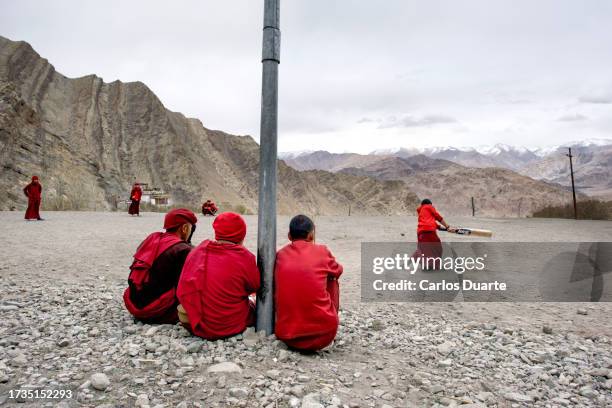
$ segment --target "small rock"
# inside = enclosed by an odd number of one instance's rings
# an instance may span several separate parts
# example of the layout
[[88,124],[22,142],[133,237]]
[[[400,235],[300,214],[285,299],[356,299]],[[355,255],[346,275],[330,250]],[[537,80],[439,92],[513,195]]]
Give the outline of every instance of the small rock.
[[198,341],[191,343],[187,348],[187,352],[190,353],[196,353],[201,350],[202,344],[202,343]]
[[588,313],[587,309],[583,308],[579,308],[578,310],[577,308],[577,314],[580,315],[588,315]]
[[248,396],[248,390],[244,388],[241,388],[237,387],[235,388],[231,388],[229,391],[230,396],[240,399],[246,399]]
[[273,370],[269,370],[266,372],[266,376],[271,379],[278,379],[280,375],[280,371],[275,369],[271,369]]
[[429,391],[433,394],[439,393],[443,391],[444,389],[445,388],[441,385],[437,384],[436,385],[432,385],[429,389]]
[[[242,338],[244,343],[249,347],[253,347],[254,346],[258,343],[260,339],[260,335],[257,333],[253,327],[248,327],[242,334]],[[264,334],[266,333],[262,331]]]
[[135,407],[140,408],[148,407],[150,405],[149,398],[147,394],[142,394],[138,395],[136,400],[135,403]]
[[553,330],[552,327],[548,326],[549,325],[544,325],[542,329],[542,331],[546,334],[552,334]]
[[579,392],[581,396],[583,396],[587,398],[592,399],[596,397],[598,395],[597,392],[590,387],[588,386],[584,386],[586,387],[582,387]]
[[510,393],[506,393],[503,395],[505,399],[510,401],[517,402],[533,402],[534,398],[531,396],[514,392],[508,392]]
[[180,361],[180,365],[183,367],[190,367],[194,366],[195,362],[193,358],[194,357],[189,356],[189,357],[184,358]]
[[24,366],[28,364],[28,361],[24,354],[18,353],[11,361],[11,365],[15,366],[20,367]]
[[317,393],[312,393],[307,395],[302,399],[301,404],[301,408],[325,408],[325,407],[322,403],[321,399],[321,395]]
[[302,385],[294,385],[296,386],[292,386],[289,393],[299,398],[303,397],[304,395],[304,386]]
[[71,342],[67,339],[62,339],[58,341],[57,344],[60,347],[65,347],[69,345],[70,343]]
[[280,362],[284,362],[288,360],[289,358],[289,352],[286,350],[281,349],[279,352],[278,357],[278,361]]
[[452,364],[452,360],[450,359],[446,359],[438,362],[438,366],[443,368],[450,367]]
[[236,364],[232,362],[222,362],[208,367],[207,372],[210,373],[241,373],[242,369]]
[[110,381],[106,374],[100,373],[94,373],[90,378],[91,386],[95,389],[101,391],[103,391],[107,389],[110,385]]

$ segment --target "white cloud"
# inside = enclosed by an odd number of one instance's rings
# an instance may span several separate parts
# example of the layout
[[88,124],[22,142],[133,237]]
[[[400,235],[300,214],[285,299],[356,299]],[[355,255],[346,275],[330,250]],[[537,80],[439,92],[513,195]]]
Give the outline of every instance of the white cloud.
[[[422,143],[441,145],[521,144],[547,145],[575,139],[577,125],[584,138],[596,138],[612,131],[600,110],[612,102],[610,82],[612,23],[612,3],[604,1],[591,2],[506,0],[491,2],[486,0],[444,1],[389,0],[382,3],[368,2],[312,0],[281,3],[282,47],[281,51],[279,107],[279,144],[284,150],[317,149],[369,151],[380,148]],[[95,73],[107,80],[142,81],[151,88],[168,108],[201,119],[206,127],[258,137],[261,82],[261,40],[263,3],[250,0],[223,2],[208,0],[187,0],[177,3],[154,0],[87,2],[75,0],[38,1],[22,0],[3,3],[0,19],[0,34],[15,40],[26,40],[61,72],[72,77]],[[576,106],[588,120],[550,120],[570,113]]]
[[589,120],[587,119],[589,118],[581,114],[567,114],[560,117],[556,120],[563,122],[573,122]]

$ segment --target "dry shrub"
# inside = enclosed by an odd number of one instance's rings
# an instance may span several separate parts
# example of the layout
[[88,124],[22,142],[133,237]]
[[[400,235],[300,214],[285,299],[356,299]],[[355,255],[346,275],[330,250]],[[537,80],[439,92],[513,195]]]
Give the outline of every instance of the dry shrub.
[[[577,213],[579,219],[600,220],[612,220],[612,201],[602,201],[593,199],[591,200],[584,200],[577,202]],[[546,206],[533,213],[533,217],[542,218],[566,218],[570,219],[574,218],[574,209],[572,203],[562,206]]]

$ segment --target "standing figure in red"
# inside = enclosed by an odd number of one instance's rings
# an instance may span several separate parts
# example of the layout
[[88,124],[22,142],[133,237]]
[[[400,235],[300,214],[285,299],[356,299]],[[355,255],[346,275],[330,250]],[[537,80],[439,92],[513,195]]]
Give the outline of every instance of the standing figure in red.
[[202,211],[203,215],[210,215],[214,216],[218,210],[218,209],[214,202],[209,199],[205,202],[203,203],[202,207]]
[[442,244],[436,232],[440,228],[438,224],[440,224],[451,232],[453,230],[438,212],[429,199],[424,199],[416,210],[418,215],[417,238],[418,243],[416,252],[413,254],[413,258],[423,257],[426,267],[423,269],[441,269],[440,263],[443,252]]
[[134,215],[140,216],[139,215],[139,209],[140,201],[142,197],[142,190],[139,184],[135,183],[131,191],[130,195],[131,203],[129,207],[128,213],[133,216]]
[[32,176],[31,182],[23,190],[24,194],[28,199],[28,206],[25,215],[25,220],[42,220],[39,213],[41,202],[42,187],[39,181],[38,176]]

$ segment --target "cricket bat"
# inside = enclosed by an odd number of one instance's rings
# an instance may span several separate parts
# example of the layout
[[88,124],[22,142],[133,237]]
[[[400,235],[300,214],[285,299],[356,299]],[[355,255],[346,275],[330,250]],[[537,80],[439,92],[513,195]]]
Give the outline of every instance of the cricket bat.
[[492,231],[483,229],[468,228],[464,227],[457,227],[450,231],[444,228],[441,228],[442,231],[453,233],[460,235],[466,235],[486,237],[492,237],[493,234]]

